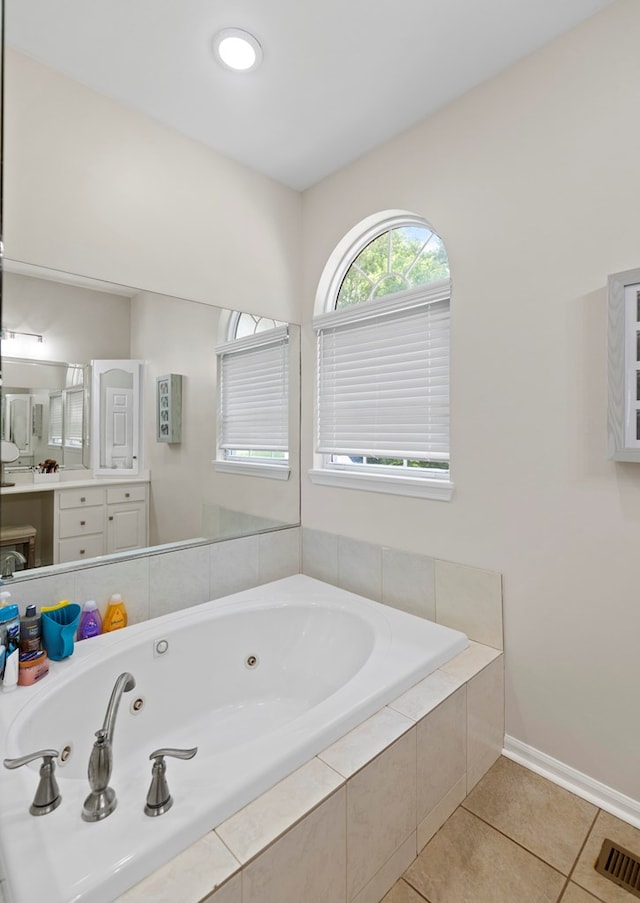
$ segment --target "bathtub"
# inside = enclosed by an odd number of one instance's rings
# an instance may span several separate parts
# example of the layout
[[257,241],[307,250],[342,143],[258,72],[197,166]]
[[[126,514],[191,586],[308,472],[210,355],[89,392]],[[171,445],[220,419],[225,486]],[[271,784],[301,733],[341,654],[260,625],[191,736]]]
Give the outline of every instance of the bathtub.
[[[31,903],[39,898],[51,903],[108,903],[466,647],[466,635],[301,575],[297,575],[77,644],[73,656],[54,665],[42,683],[0,695],[1,757],[17,757],[42,748],[69,749],[71,755],[55,769],[63,803],[53,812],[40,818],[27,811],[37,786],[39,762],[13,771],[0,768],[0,854],[11,903]],[[114,733],[114,765],[110,783],[119,798],[116,810],[101,822],[85,823],[80,814],[88,792],[87,765],[96,730],[101,727],[114,681],[123,670],[133,673],[137,686],[122,697]],[[198,754],[188,762],[167,757],[167,779],[175,803],[168,813],[151,819],[143,811],[151,774],[150,753],[160,747],[198,747]]]

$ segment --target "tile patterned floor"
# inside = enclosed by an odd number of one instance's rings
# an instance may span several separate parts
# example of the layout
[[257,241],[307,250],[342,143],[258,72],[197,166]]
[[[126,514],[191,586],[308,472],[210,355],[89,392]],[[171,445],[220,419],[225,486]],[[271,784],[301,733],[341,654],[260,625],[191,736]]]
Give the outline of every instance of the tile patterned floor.
[[499,759],[423,850],[402,877],[385,897],[382,903],[540,903],[631,903],[638,898],[594,872],[594,866],[604,838],[609,837],[640,857],[640,831],[504,757]]

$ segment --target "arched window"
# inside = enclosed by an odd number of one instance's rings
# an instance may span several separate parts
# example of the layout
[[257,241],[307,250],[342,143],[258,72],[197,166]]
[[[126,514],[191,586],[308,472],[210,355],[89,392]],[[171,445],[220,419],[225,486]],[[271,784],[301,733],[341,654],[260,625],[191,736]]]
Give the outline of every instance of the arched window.
[[392,211],[364,221],[345,237],[329,260],[319,286],[314,325],[317,332],[318,366],[316,409],[316,439],[317,465],[310,475],[315,482],[438,498],[451,498],[452,485],[449,478],[449,372],[450,282],[449,264],[443,241],[423,219],[407,213]]

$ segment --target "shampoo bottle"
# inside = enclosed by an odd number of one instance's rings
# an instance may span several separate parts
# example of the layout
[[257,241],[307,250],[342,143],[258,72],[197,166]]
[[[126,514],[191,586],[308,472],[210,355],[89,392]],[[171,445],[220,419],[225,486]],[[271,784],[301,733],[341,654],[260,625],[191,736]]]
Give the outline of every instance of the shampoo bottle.
[[20,652],[24,653],[38,651],[41,647],[41,619],[34,604],[27,604],[25,614],[20,620]]
[[113,594],[110,598],[107,607],[103,623],[103,630],[105,633],[126,627],[128,619],[126,607],[125,603],[120,594]]
[[77,637],[78,641],[98,635],[102,632],[102,622],[98,606],[94,600],[87,600],[84,605],[80,620]]

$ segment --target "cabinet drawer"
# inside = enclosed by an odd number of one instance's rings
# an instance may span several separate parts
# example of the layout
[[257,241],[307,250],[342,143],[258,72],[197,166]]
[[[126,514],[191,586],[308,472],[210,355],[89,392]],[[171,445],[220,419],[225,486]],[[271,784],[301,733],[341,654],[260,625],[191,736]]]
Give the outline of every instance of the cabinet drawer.
[[64,509],[79,507],[87,507],[101,505],[104,503],[104,489],[91,487],[84,489],[80,489],[64,490],[59,493],[59,508]]
[[134,501],[144,501],[146,497],[146,486],[143,484],[138,484],[134,485],[122,485],[107,488],[107,503],[110,504]]
[[71,537],[80,537],[87,534],[102,533],[104,529],[104,506],[93,506],[85,509],[79,508],[72,508],[60,511],[59,518],[59,537],[63,539]]
[[82,537],[77,537],[61,540],[59,543],[59,562],[81,561],[87,559],[99,556],[104,554],[104,534],[100,533]]

